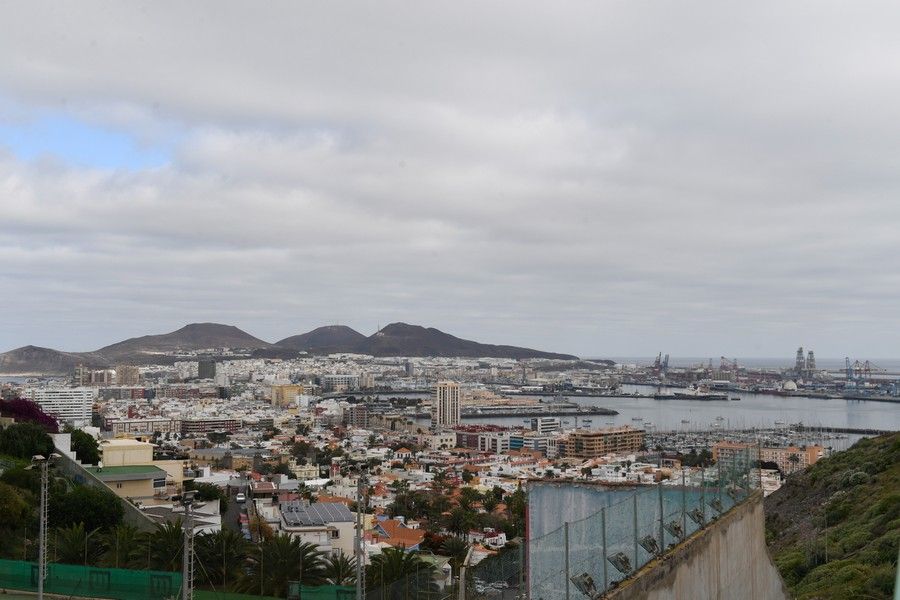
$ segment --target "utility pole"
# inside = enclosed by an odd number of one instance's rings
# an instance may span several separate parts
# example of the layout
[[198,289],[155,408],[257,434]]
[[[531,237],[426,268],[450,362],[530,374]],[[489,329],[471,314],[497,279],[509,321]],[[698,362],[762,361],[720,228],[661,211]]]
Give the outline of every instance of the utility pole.
[[193,499],[196,492],[190,491],[183,493],[181,502],[184,509],[185,517],[183,523],[184,544],[183,549],[182,572],[182,591],[181,600],[192,600],[193,580],[193,532],[192,515],[191,511]]
[[364,518],[367,502],[366,485],[366,477],[361,469],[358,476],[357,493],[356,527],[355,538],[356,578],[356,600],[363,600],[364,580],[364,563],[365,559],[364,540]]
[[47,532],[49,517],[49,467],[52,460],[60,456],[52,452],[48,458],[38,454],[32,457],[32,464],[28,469],[37,466],[40,470],[40,491],[38,555],[38,600],[44,600],[44,584],[47,574],[48,541]]

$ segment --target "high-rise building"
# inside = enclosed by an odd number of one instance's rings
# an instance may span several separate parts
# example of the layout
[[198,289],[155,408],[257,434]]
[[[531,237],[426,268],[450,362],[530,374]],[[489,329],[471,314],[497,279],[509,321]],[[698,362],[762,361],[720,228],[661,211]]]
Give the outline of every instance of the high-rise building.
[[460,391],[460,387],[458,383],[450,381],[439,381],[436,386],[432,401],[431,412],[431,422],[433,428],[452,427],[459,424],[461,412]]
[[121,386],[140,385],[140,371],[137,366],[127,365],[117,365],[115,369],[116,377],[116,384]]
[[69,423],[77,427],[89,425],[91,421],[91,413],[92,405],[96,396],[96,390],[88,387],[75,387],[73,388],[29,388],[24,391],[25,397],[39,405],[44,412],[53,416],[59,420]]
[[273,406],[286,407],[296,405],[297,397],[305,392],[302,385],[292,384],[287,385],[275,385],[271,387],[271,399]]
[[198,362],[198,379],[214,379],[216,375],[216,361],[209,359],[203,359]]
[[364,429],[368,427],[368,406],[364,403],[359,403],[348,406],[344,413],[344,423],[345,425],[357,428]]

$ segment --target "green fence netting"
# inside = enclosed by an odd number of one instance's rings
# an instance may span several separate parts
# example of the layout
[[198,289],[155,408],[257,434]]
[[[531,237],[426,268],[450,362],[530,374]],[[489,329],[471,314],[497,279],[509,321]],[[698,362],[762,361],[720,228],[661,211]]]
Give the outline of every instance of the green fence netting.
[[[92,567],[55,563],[50,563],[47,567],[47,576],[44,583],[44,592],[67,596],[102,598],[121,600],[164,600],[178,595],[181,584],[181,574],[175,572],[141,571],[121,569]],[[37,592],[38,579],[38,563],[20,561],[0,560],[0,587],[4,588]]]
[[[181,573],[121,569],[50,563],[44,589],[45,593],[72,597],[99,598],[118,600],[164,600],[181,597]],[[38,563],[22,561],[0,560],[0,588],[37,592]],[[297,600],[352,600],[355,596],[355,587],[329,585],[312,587],[292,584],[288,597]],[[194,589],[193,594],[194,600],[279,600],[274,598],[244,594]]]

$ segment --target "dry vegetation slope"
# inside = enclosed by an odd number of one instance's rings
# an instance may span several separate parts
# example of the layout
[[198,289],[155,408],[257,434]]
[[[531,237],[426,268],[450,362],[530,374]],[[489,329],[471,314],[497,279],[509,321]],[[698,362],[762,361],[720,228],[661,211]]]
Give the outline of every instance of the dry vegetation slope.
[[900,538],[900,432],[861,441],[848,450],[822,460],[802,473],[790,477],[781,489],[766,499],[766,534],[770,549],[787,584],[797,599],[890,599],[893,593]]

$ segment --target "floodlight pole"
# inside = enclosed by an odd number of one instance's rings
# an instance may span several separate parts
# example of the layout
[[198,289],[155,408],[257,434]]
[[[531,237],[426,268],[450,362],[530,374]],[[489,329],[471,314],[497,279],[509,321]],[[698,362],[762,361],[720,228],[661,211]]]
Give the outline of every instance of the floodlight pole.
[[40,455],[36,455],[32,460],[39,463],[41,474],[39,534],[38,565],[38,600],[44,600],[44,583],[47,572],[47,532],[49,512],[48,492],[49,482],[49,464],[50,458],[45,458]]
[[184,539],[182,567],[182,591],[181,600],[192,600],[193,576],[193,528],[191,508],[195,492],[184,492],[181,500],[185,513],[185,517],[183,523],[183,531]]
[[366,480],[362,468],[358,476],[357,495],[355,554],[356,562],[356,600],[363,600],[364,578],[364,562],[365,558],[364,541],[364,512],[367,498],[365,492]]

